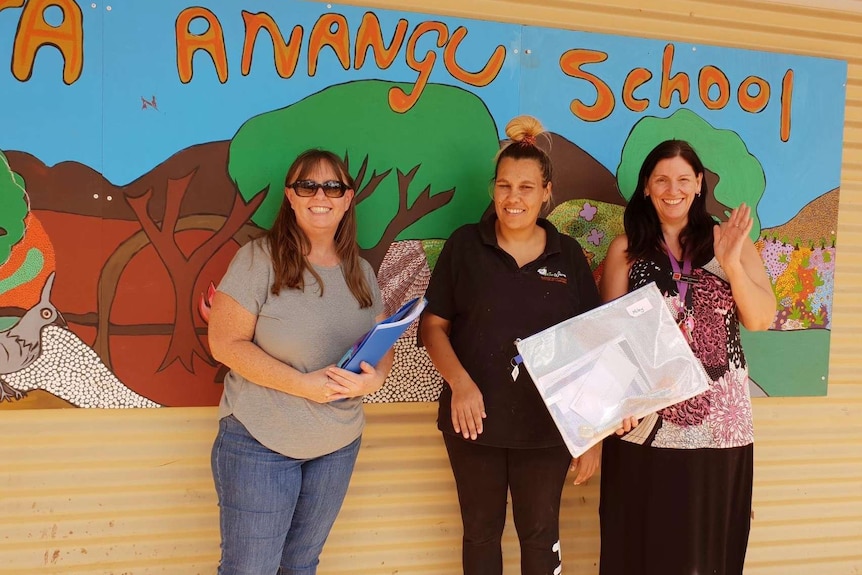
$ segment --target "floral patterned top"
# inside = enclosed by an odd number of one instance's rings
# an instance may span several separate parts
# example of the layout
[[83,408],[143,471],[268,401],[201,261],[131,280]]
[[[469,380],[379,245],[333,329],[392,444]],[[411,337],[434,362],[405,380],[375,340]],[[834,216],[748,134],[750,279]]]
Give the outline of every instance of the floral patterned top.
[[710,389],[697,396],[664,409],[645,418],[639,427],[622,439],[627,441],[663,448],[691,449],[698,448],[726,448],[744,446],[753,442],[753,427],[747,365],[741,345],[737,309],[726,277],[715,257],[702,265],[695,264],[684,303],[680,301],[677,285],[667,254],[655,254],[654,259],[640,259],[633,262],[629,275],[629,290],[636,289],[654,281],[665,296],[668,305],[686,331],[695,356],[700,360],[711,381]]

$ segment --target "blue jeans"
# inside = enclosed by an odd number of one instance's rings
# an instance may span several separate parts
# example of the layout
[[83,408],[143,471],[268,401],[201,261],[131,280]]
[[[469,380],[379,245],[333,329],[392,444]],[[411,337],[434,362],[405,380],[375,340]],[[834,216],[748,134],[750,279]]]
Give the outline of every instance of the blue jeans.
[[222,418],[212,452],[212,469],[220,508],[221,558],[218,575],[315,575],[321,551],[343,502],[359,449],[361,438],[332,453],[313,459],[293,459],[272,451],[260,444],[234,416]]

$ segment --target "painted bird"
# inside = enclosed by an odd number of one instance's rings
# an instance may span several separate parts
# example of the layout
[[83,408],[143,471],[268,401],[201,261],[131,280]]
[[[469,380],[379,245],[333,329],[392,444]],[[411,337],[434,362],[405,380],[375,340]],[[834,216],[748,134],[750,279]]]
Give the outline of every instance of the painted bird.
[[24,396],[23,392],[10,386],[4,381],[2,376],[20,371],[30,365],[42,354],[42,340],[41,333],[43,328],[51,324],[65,326],[66,322],[60,313],[49,300],[55,274],[52,272],[48,277],[42,291],[40,301],[26,312],[14,326],[0,333],[0,402],[7,400],[20,399]]

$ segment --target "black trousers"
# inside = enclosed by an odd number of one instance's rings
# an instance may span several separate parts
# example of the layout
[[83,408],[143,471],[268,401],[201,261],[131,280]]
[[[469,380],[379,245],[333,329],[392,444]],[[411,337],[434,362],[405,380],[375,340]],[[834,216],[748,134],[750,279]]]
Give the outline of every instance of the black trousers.
[[456,483],[464,530],[463,543],[463,575],[501,575],[503,571],[501,541],[506,519],[507,492],[511,492],[514,523],[520,542],[522,575],[553,575],[560,572],[561,560],[559,545],[559,516],[561,495],[571,457],[565,446],[529,449],[500,448],[481,445],[457,436],[443,433],[444,439]]

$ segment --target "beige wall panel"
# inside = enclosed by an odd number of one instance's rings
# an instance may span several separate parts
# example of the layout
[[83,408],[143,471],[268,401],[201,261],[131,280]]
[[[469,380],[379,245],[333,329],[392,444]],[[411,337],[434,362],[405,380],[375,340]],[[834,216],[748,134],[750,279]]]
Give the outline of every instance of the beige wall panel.
[[[755,402],[756,446],[754,522],[746,573],[753,575],[842,575],[862,572],[862,353],[862,9],[843,13],[826,9],[830,5],[849,7],[851,2],[819,2],[822,10],[775,2],[732,0],[635,0],[583,1],[419,0],[410,4],[411,10],[502,21],[842,59],[849,62],[838,240],[837,279],[827,398],[760,399]],[[213,575],[218,554],[218,518],[209,466],[209,451],[216,428],[214,408],[143,411],[60,410],[3,412],[0,423],[0,575],[62,574]],[[435,406],[430,404],[368,405],[369,423],[349,496],[323,556],[320,574],[391,575],[438,575],[458,572],[460,525],[453,483],[442,444],[435,429]],[[587,486],[565,488],[562,523],[565,573],[596,574],[598,555],[598,482],[594,478]],[[518,573],[514,528],[509,523],[505,539],[506,575]],[[382,0],[360,4],[404,10],[404,1]]]

